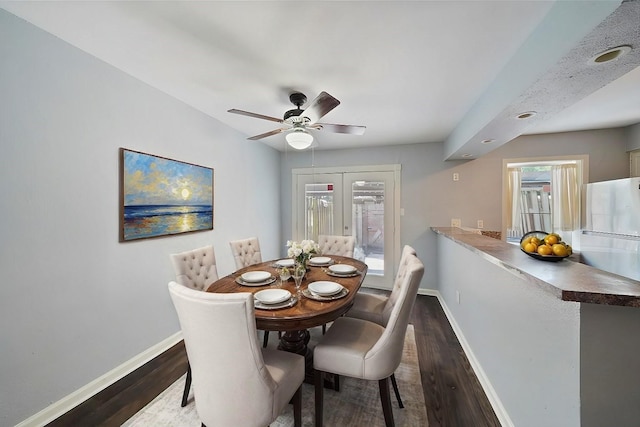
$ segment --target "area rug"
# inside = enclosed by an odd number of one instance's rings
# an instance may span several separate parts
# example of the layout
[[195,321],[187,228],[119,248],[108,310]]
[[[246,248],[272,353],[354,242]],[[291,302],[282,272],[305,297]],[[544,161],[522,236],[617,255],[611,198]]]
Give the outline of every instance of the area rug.
[[[365,381],[341,376],[340,393],[326,388],[324,394],[324,425],[328,427],[343,426],[361,427],[362,426],[381,427],[385,425],[380,401],[377,381]],[[417,352],[413,327],[409,325],[405,339],[402,361],[395,374],[405,409],[400,409],[392,391],[392,404],[394,419],[397,426],[414,426],[427,427],[428,423],[417,357]],[[183,376],[135,415],[122,425],[126,427],[159,426],[199,427],[201,423],[196,411],[192,388],[187,406],[180,407],[185,378]],[[303,384],[303,426],[308,427],[314,426],[314,385]],[[293,427],[293,412],[292,405],[288,405],[282,413],[269,427]],[[321,335],[320,328],[313,328],[310,346]],[[269,347],[277,346],[277,339],[270,339]]]

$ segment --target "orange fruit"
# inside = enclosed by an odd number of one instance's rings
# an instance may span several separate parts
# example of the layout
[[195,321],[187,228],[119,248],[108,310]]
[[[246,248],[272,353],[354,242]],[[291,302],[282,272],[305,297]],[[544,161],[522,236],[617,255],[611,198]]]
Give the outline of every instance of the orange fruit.
[[560,241],[557,235],[553,234],[548,234],[550,235],[545,236],[544,240],[545,244],[552,246]]
[[531,253],[535,253],[537,250],[537,245],[533,243],[530,242],[526,244],[523,249],[527,252]]
[[552,253],[552,249],[550,245],[544,244],[545,245],[540,245],[537,249],[538,254],[545,256],[553,254]]

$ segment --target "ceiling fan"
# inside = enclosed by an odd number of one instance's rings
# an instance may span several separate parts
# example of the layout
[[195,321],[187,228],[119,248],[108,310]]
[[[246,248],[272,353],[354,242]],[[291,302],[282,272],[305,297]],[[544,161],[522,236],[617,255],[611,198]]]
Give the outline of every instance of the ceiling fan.
[[307,97],[299,92],[290,93],[289,101],[297,107],[284,113],[283,119],[231,108],[228,112],[276,122],[285,126],[247,139],[252,140],[258,140],[287,131],[286,139],[289,145],[300,150],[308,148],[313,142],[313,136],[308,130],[325,130],[336,133],[363,135],[366,128],[365,126],[347,125],[323,123],[317,122],[324,116],[340,104],[340,101],[323,91],[302,111],[301,106],[307,102]]

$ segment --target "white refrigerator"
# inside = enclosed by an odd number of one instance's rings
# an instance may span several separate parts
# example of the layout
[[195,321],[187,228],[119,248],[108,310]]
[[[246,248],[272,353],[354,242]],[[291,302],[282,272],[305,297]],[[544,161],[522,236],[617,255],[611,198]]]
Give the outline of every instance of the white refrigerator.
[[586,226],[581,232],[579,248],[582,262],[593,267],[640,281],[640,178],[636,177],[586,184]]

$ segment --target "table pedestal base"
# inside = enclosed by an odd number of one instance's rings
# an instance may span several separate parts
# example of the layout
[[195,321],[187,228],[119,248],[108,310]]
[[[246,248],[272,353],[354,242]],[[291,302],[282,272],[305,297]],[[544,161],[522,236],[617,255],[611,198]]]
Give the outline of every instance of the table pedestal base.
[[[313,385],[314,381],[313,355],[311,349],[309,349],[308,344],[310,338],[310,334],[308,330],[298,330],[294,331],[287,331],[283,333],[277,349],[299,354],[305,357],[305,378],[304,382]],[[337,391],[339,390],[338,376],[329,375],[331,376],[325,376],[325,387],[333,389]]]

